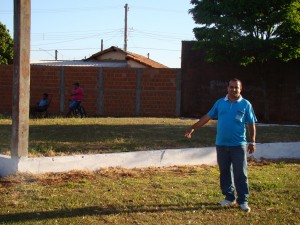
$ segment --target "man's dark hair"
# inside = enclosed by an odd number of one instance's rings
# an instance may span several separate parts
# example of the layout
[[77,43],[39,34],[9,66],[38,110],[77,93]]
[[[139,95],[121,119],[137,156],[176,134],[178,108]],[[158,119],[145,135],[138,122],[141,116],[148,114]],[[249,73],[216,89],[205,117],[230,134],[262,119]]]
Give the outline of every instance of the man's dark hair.
[[229,83],[232,81],[235,82],[239,82],[241,85],[242,87],[242,81],[240,79],[236,78],[233,78],[229,80],[228,85],[229,87]]

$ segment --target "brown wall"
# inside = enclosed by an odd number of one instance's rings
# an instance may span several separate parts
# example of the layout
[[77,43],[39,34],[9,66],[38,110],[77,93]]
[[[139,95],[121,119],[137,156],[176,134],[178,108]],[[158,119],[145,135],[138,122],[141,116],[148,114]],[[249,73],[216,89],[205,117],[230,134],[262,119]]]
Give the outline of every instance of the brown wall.
[[[68,109],[69,94],[75,81],[79,81],[85,92],[85,98],[83,103],[89,116],[141,116],[172,117],[180,116],[189,117],[199,117],[206,113],[217,99],[225,96],[227,83],[230,78],[237,77],[243,81],[243,88],[242,95],[252,103],[259,121],[266,122],[266,112],[269,111],[269,122],[288,123],[300,123],[300,61],[298,60],[287,63],[272,63],[267,66],[267,74],[264,78],[266,86],[264,87],[254,67],[243,67],[230,63],[217,63],[209,64],[204,62],[203,51],[193,49],[194,42],[185,40],[182,44],[182,62],[181,69],[153,69],[76,67],[31,66],[31,106],[37,103],[44,92],[48,92],[52,100],[49,110],[54,114],[65,113]],[[12,65],[0,65],[0,95],[1,99],[0,113],[11,113],[12,103]],[[267,96],[263,97],[265,92]]]
[[[31,84],[30,99],[31,105],[36,104],[41,98],[43,93],[47,92],[52,99],[49,111],[54,114],[67,113],[70,94],[74,82],[79,82],[85,93],[83,104],[89,116],[145,116],[174,117],[179,116],[180,100],[178,93],[181,87],[178,83],[180,76],[180,70],[176,69],[147,69],[125,68],[107,68],[85,67],[65,67],[43,66],[31,65]],[[2,101],[0,105],[0,113],[11,113],[12,103],[12,79],[13,69],[12,65],[0,65],[0,94]]]
[[[243,83],[243,88],[242,95],[251,102],[258,118],[259,122],[266,122],[266,111],[269,111],[269,122],[288,123],[299,123],[300,107],[300,60],[296,60],[288,63],[276,62],[267,64],[265,68],[267,74],[263,78],[265,82],[265,89],[258,75],[257,70],[254,66],[245,67],[230,63],[204,63],[204,51],[194,49],[194,41],[184,41],[182,44],[182,89],[181,116],[199,117],[207,113],[217,99],[226,95],[226,89],[228,80],[235,77],[241,79]],[[266,92],[266,97],[264,99],[264,89]]]

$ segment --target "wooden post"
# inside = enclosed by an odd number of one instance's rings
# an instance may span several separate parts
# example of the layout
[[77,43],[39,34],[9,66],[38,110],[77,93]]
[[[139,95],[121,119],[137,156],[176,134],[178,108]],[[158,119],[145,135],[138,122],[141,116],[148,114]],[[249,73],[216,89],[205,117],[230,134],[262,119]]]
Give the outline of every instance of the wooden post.
[[128,9],[128,4],[125,4],[124,9],[125,7],[125,22],[124,37],[124,50],[126,53],[127,49],[128,34],[127,21],[127,16],[129,8]]
[[12,157],[27,157],[28,155],[29,120],[29,110],[30,88],[30,34],[31,12],[31,0],[14,0],[14,55],[13,78],[13,90],[12,123],[11,152]]

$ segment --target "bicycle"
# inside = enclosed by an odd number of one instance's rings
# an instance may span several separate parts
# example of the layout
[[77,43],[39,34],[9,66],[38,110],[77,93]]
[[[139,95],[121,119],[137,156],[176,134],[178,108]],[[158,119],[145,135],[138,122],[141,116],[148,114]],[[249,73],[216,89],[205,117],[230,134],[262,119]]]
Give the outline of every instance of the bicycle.
[[83,118],[87,117],[86,111],[83,105],[79,102],[75,108],[74,109],[70,109],[66,116],[67,117],[72,117]]
[[74,117],[78,117],[79,119],[79,117],[83,118],[87,117],[85,109],[80,103],[77,107],[72,110],[72,113]]

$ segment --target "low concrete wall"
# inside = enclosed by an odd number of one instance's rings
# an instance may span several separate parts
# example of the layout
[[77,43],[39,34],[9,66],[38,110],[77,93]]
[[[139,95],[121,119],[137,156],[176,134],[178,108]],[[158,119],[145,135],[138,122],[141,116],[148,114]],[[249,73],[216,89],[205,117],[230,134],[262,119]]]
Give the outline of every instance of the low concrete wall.
[[271,143],[257,144],[257,150],[253,155],[256,159],[260,159],[262,158],[269,159],[273,159],[288,158],[286,159],[293,158],[300,158],[300,142],[289,142],[287,143]]
[[[18,159],[5,156],[0,156],[0,176],[5,176],[19,172],[24,173],[31,173],[35,174],[51,172],[65,172],[73,170],[97,170],[110,167],[135,168],[150,167],[161,167],[185,165],[200,165],[204,164],[209,165],[217,165],[215,147],[208,147],[204,148],[171,149],[163,150],[144,151],[106,154],[81,155],[54,157],[28,158],[22,158]],[[277,143],[257,144],[257,151],[253,154],[254,158],[276,159],[281,158],[300,158],[300,142],[295,142],[291,143]]]
[[5,176],[16,173],[18,170],[18,164],[19,160],[16,158],[12,158],[8,156],[2,155],[0,155],[0,177]]

